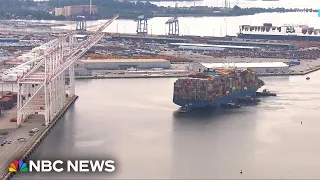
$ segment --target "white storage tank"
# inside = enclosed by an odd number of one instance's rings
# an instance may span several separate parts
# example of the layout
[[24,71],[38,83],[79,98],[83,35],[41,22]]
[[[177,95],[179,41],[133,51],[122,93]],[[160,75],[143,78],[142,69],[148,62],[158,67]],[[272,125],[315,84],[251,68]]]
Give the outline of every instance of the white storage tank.
[[17,81],[18,79],[18,74],[5,74],[7,75],[3,74],[2,79],[2,81],[11,82]]

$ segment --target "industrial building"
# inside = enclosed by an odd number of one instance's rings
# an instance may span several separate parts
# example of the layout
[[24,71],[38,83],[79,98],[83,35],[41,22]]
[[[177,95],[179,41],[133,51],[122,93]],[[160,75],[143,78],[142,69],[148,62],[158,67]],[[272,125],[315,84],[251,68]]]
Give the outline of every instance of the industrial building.
[[122,40],[129,41],[127,40],[143,41],[148,43],[152,43],[152,42],[164,44],[169,43],[184,43],[191,42],[191,40],[179,38],[173,38],[161,37],[151,36],[147,37],[135,36],[129,36],[117,35],[113,35],[115,36],[111,36],[111,40],[116,41]]
[[21,41],[19,39],[13,38],[0,38],[0,43],[18,43]]
[[258,73],[288,73],[289,71],[289,65],[285,63],[281,62],[259,62],[255,63],[201,63],[193,68],[197,71],[203,71],[209,68],[217,68],[228,67],[247,68],[253,69]]
[[83,68],[89,70],[125,70],[132,67],[134,68],[141,69],[147,69],[158,68],[169,69],[171,66],[169,61],[168,60],[160,59],[93,59],[95,60],[90,59],[88,60],[82,60],[77,63],[75,67],[78,68]]
[[87,39],[89,37],[86,35],[82,35],[78,34],[73,36],[79,41],[82,41]]
[[218,52],[225,51],[225,48],[213,47],[207,47],[191,46],[179,46],[177,49],[180,51],[186,51],[201,52]]
[[225,45],[242,46],[246,46],[257,47],[266,48],[283,49],[297,49],[300,47],[294,44],[290,44],[276,43],[260,42],[256,42],[232,41],[222,41],[214,40],[210,40],[209,39],[208,44],[217,45]]
[[[79,15],[89,14],[90,12],[90,5],[81,5],[77,6],[66,6],[62,8],[55,8],[55,16],[62,16],[60,15],[67,17]],[[98,13],[98,9],[95,5],[91,5],[91,14],[96,14]]]
[[175,48],[179,48],[181,46],[187,48],[185,47],[189,47],[189,49],[200,49],[204,50],[209,49],[213,49],[217,50],[217,49],[221,50],[221,48],[225,49],[226,50],[235,50],[252,51],[257,51],[261,49],[258,47],[244,46],[240,46],[222,45],[217,45],[205,44],[201,44],[183,43],[170,43],[169,46]]

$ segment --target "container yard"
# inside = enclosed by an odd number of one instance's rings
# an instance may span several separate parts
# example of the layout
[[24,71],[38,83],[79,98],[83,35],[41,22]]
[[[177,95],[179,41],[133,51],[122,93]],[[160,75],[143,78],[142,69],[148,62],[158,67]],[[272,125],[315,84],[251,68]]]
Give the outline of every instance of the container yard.
[[[162,68],[177,71],[174,73],[161,71],[161,77],[168,76],[173,76],[176,74],[181,74],[180,70],[183,70],[185,75],[196,72],[196,66],[200,63],[243,63],[274,62],[285,63],[289,65],[288,70],[282,71],[282,75],[288,75],[305,74],[320,68],[320,61],[317,60],[320,55],[320,44],[316,42],[272,40],[248,40],[235,37],[216,37],[184,36],[182,38],[163,36],[147,36],[143,37],[131,34],[123,34],[105,33],[106,37],[100,41],[87,53],[82,58],[76,65],[76,76],[88,78],[104,77],[130,77],[130,73],[127,69],[136,68],[135,76],[141,72],[147,72],[149,78],[149,74],[156,76],[159,71],[152,71],[152,68]],[[5,68],[14,66],[24,61],[19,56],[33,48],[58,36],[59,36],[67,31],[62,29],[52,28],[53,24],[47,23],[38,23],[30,22],[26,23],[19,21],[0,21],[6,31],[0,29],[0,52],[1,60],[0,67]],[[130,60],[132,64],[109,67],[91,65],[94,61],[89,60],[96,60],[112,61],[117,65]],[[163,59],[169,61],[170,68],[168,64],[164,66],[152,66],[150,62],[155,59]],[[76,37],[79,42],[85,40],[89,32],[76,34]],[[278,71],[271,70],[271,73],[258,73],[261,75],[279,75]],[[141,66],[142,59],[145,59],[145,66]],[[300,63],[290,64],[291,61],[299,61]],[[145,76],[146,73],[141,73],[140,76]],[[61,26],[58,23],[54,26]],[[263,67],[256,67],[262,70]],[[12,28],[12,32],[7,30]],[[140,69],[137,64],[141,67]]]
[[227,103],[231,101],[233,102],[240,98],[244,98],[249,95],[254,95],[259,88],[264,85],[264,82],[258,79],[256,74],[253,70],[247,69],[223,68],[216,68],[212,69],[208,68],[208,70],[202,73],[198,73],[194,75],[191,75],[187,78],[178,79],[174,84],[174,89],[173,102],[178,105],[182,107],[196,108],[209,107],[216,107]]

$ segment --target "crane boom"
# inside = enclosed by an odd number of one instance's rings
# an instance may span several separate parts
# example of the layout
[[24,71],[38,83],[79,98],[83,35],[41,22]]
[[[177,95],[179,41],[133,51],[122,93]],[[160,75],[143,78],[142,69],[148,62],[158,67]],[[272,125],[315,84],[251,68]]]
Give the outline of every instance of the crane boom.
[[117,15],[116,15],[103,25],[90,37],[74,49],[76,50],[68,56],[62,65],[60,65],[60,68],[56,70],[54,74],[51,78],[52,79],[54,79],[62,73],[73,63],[78,59],[93,46],[100,40],[104,37],[104,32],[103,34],[104,29],[108,27],[113,21],[119,17],[118,13]]

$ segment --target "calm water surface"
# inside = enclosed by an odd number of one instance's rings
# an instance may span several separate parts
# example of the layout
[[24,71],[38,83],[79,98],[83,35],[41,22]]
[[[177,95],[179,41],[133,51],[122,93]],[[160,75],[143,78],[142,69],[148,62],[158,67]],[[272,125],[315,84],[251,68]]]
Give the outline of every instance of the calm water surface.
[[[263,13],[254,15],[246,16],[222,17],[179,17],[180,35],[214,36],[221,36],[230,35],[235,36],[239,31],[239,25],[255,25],[259,26],[266,22],[271,23],[276,26],[281,26],[285,24],[303,24],[308,25],[315,28],[320,28],[320,19],[317,13],[309,13],[294,12],[290,13]],[[105,29],[105,32],[137,34],[136,33],[137,22],[130,20],[125,20],[121,19],[113,22],[110,26]],[[168,33],[168,28],[164,23],[170,18],[166,17],[158,17],[148,20],[148,33],[152,35],[162,35]],[[108,20],[99,20],[97,21],[88,21],[87,26],[88,30],[96,30],[100,26]],[[76,25],[76,22],[68,21],[45,21],[43,22],[60,23],[66,24],[66,26],[59,27],[57,28],[70,29],[75,29]],[[200,27],[206,27],[204,28],[198,28]]]
[[[102,173],[93,175],[83,174],[25,174],[15,177],[15,179],[72,179],[115,178],[119,179],[132,178],[140,179],[151,178],[182,178],[186,179],[219,178],[320,178],[320,145],[319,141],[320,133],[320,71],[310,75],[311,80],[307,81],[305,76],[263,78],[268,88],[277,92],[279,96],[275,97],[263,98],[260,105],[233,110],[201,111],[180,115],[175,112],[179,108],[172,103],[173,84],[176,79],[130,79],[108,80],[81,80],[76,82],[76,92],[80,97],[32,156],[32,159],[51,159],[78,158],[83,159],[87,157],[104,159],[115,158],[117,162],[117,171],[111,175]],[[243,175],[239,174],[242,169]]]

